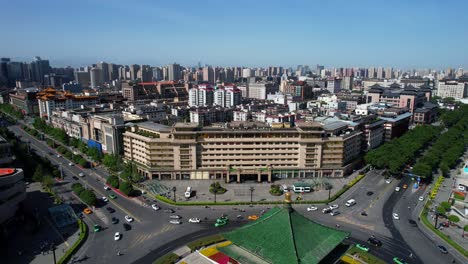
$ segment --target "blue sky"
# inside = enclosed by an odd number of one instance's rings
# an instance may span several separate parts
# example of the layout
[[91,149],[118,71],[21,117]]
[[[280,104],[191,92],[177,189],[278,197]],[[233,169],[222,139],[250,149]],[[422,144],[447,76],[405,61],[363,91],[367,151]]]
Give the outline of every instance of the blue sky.
[[423,68],[468,67],[468,1],[462,0],[320,0],[290,0],[286,1],[238,0],[234,1],[212,0],[164,0],[0,0],[1,17],[0,30],[2,37],[0,44],[0,56],[29,61],[35,55],[50,59],[54,66],[70,65],[74,66],[90,64],[101,60],[125,64],[142,64],[161,65],[176,62],[186,65],[195,65],[199,60],[204,64],[258,66],[278,65],[291,66],[301,64],[335,66],[394,66],[402,68]]

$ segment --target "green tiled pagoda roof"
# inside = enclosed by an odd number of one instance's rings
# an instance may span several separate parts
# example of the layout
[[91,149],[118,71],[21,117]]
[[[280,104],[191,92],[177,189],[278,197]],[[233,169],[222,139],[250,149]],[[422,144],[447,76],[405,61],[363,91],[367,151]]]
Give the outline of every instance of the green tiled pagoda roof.
[[258,220],[223,235],[227,239],[237,246],[266,261],[272,263],[318,263],[326,256],[350,234],[321,225],[310,220],[295,211],[284,208],[275,207]]

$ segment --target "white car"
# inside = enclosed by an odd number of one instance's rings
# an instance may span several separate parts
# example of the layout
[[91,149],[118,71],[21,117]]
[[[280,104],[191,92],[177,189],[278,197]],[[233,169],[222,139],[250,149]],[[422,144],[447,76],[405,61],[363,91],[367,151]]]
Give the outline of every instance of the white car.
[[104,189],[107,190],[111,190],[111,188],[107,186],[104,186]]
[[397,213],[393,213],[393,217],[395,220],[399,220],[399,215]]
[[179,219],[182,217],[178,215],[171,215],[170,218],[173,219]]
[[340,207],[336,204],[332,205],[329,207],[329,208],[333,210],[338,208]]
[[108,198],[104,196],[103,198],[102,196],[102,200],[105,202],[108,202]]
[[84,173],[80,173],[78,174],[80,177],[84,177],[85,176]]
[[58,154],[57,153],[56,157],[59,158],[62,156]]
[[401,191],[400,190],[400,187],[396,187],[395,190],[397,192]]
[[153,204],[151,205],[152,209],[157,210],[161,209],[155,204]]
[[191,223],[200,223],[201,220],[198,218],[190,218],[189,221]]
[[73,166],[73,163],[70,162],[68,165],[71,166]]
[[390,179],[385,180],[385,183],[390,184],[392,181],[392,179],[388,178]]
[[421,195],[418,199],[419,201],[423,201],[424,199],[423,195],[422,197]]
[[117,231],[114,235],[114,240],[116,241],[120,240],[121,236],[122,235],[118,232]]
[[170,220],[169,222],[172,224],[181,224],[181,221],[177,220]]
[[130,223],[131,222],[133,222],[133,218],[128,215],[126,215],[125,218],[126,221]]
[[466,189],[465,186],[459,185],[458,188],[459,191],[463,191],[463,193]]
[[307,211],[316,211],[319,209],[317,207],[313,206],[309,207],[308,206]]

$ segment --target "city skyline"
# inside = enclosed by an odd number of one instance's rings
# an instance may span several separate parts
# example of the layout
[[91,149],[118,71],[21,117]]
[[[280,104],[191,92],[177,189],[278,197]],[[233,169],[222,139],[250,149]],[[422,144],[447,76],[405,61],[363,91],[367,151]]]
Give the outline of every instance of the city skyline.
[[335,67],[349,67],[390,66],[404,69],[417,68],[468,68],[468,52],[462,45],[468,40],[462,25],[467,24],[468,20],[462,13],[468,4],[458,1],[423,1],[380,3],[362,1],[358,4],[345,1],[313,2],[295,1],[286,5],[278,1],[255,3],[239,1],[235,4],[206,1],[202,3],[183,2],[154,4],[148,1],[139,1],[129,6],[126,2],[111,5],[106,1],[83,1],[74,6],[58,1],[44,1],[38,2],[25,0],[4,4],[4,19],[15,23],[1,23],[0,28],[12,40],[0,43],[1,56],[27,62],[36,55],[50,59],[52,66],[82,66],[100,61],[109,61],[120,64],[139,64],[164,65],[175,62],[185,65],[196,65],[200,61],[205,64],[224,66],[240,65],[250,67],[262,67],[270,65],[294,66],[319,64]]

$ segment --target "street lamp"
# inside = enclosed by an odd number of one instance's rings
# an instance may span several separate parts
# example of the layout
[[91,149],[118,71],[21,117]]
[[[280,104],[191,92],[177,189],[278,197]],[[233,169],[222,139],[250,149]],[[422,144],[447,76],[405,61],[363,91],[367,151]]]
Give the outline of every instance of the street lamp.
[[173,194],[173,199],[175,203],[176,200],[176,190],[177,190],[175,186],[172,188]]
[[252,185],[249,189],[251,194],[250,197],[250,201],[252,204],[253,198],[253,191],[255,190],[253,186]]

